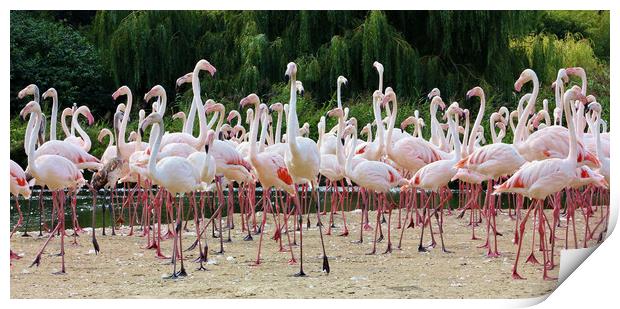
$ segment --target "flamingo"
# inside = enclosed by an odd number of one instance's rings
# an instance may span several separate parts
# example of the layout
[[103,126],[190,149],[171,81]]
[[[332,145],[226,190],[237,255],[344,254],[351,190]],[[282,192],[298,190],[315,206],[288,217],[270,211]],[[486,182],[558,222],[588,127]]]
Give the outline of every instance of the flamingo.
[[[569,145],[567,144],[569,132],[565,127],[559,126],[550,126],[532,133],[526,140],[515,144],[515,146],[523,158],[528,161],[541,160],[552,158],[561,158],[565,157],[569,150]],[[533,89],[531,97],[526,108],[525,114],[533,109],[536,98],[539,90],[538,78],[532,69],[527,69],[523,71],[515,85],[515,90],[520,91],[523,84],[529,81],[533,81]],[[600,163],[594,154],[586,150],[581,142],[577,142],[577,162],[581,165],[585,164],[594,168],[598,167]]]
[[[373,248],[370,254],[376,253],[377,234],[380,223],[380,215],[384,208],[380,205],[384,205],[388,202],[385,194],[393,187],[406,184],[406,180],[402,178],[398,171],[388,164],[379,161],[361,160],[354,168],[353,165],[355,151],[349,151],[348,155],[345,162],[345,175],[359,186],[369,191],[381,195],[378,199],[379,207],[377,207],[377,218]],[[357,141],[357,132],[355,121],[352,125],[353,138],[351,146],[354,146]],[[388,226],[388,244],[385,252],[388,253],[392,251],[390,230]],[[391,207],[389,207],[390,211],[390,220],[391,218]]]
[[[31,134],[27,150],[28,160],[31,175],[40,183],[45,184],[49,189],[53,191],[53,207],[57,207],[58,219],[58,223],[36,256],[31,266],[36,265],[40,265],[41,256],[43,251],[51,239],[57,231],[62,230],[61,235],[61,269],[58,273],[65,273],[64,244],[64,215],[65,189],[69,190],[70,194],[72,194],[86,183],[79,169],[68,159],[60,155],[47,154],[36,156],[34,151],[36,134],[40,127],[40,122],[38,119],[34,121],[35,127]],[[42,118],[40,105],[35,101],[31,101],[19,112],[22,118],[28,114],[32,117]],[[76,202],[75,197],[72,200],[72,204]]]
[[[566,187],[570,180],[575,178],[578,165],[578,151],[575,128],[569,106],[571,100],[578,100],[585,102],[585,97],[578,91],[574,89],[570,89],[564,93],[563,100],[563,105],[569,132],[569,152],[567,157],[563,158],[554,158],[538,161],[532,161],[525,164],[506,181],[500,185],[496,186],[493,194],[498,194],[504,192],[514,192],[534,200],[530,205],[527,212],[520,225],[520,234],[516,260],[513,269],[512,277],[515,279],[524,279],[517,273],[517,267],[522,244],[525,225],[532,209],[539,215],[539,232],[544,240],[545,228],[544,221],[543,202],[546,197],[560,191]],[[547,262],[547,254],[544,254],[543,271],[543,280],[554,280],[546,274],[548,269]],[[544,242],[542,242],[542,250],[545,251]]]
[[[418,170],[413,176],[406,187],[410,186],[413,187],[431,191],[431,196],[426,202],[427,205],[434,196],[435,192],[443,191],[454,176],[458,170],[453,166],[461,159],[461,144],[454,120],[453,115],[464,113],[459,107],[457,102],[453,102],[445,113],[448,120],[449,127],[454,143],[454,153],[452,158],[439,160],[429,163]],[[440,199],[440,203],[434,210],[434,214],[439,226],[440,236],[442,244],[442,251],[446,253],[450,252],[445,247],[443,239],[443,229],[442,224],[438,217],[437,212],[440,212],[443,216],[443,206],[447,199]],[[427,250],[422,246],[425,223],[422,226],[419,246],[418,250],[422,252]],[[428,215],[429,229],[431,225],[430,220],[433,215],[429,210]],[[423,217],[425,217],[427,206],[423,206]],[[389,98],[384,100],[385,103]],[[424,222],[428,219],[424,218]]]
[[[182,238],[181,219],[183,195],[201,188],[201,172],[188,159],[174,156],[164,158],[156,163],[156,160],[164,133],[164,123],[161,114],[154,112],[145,118],[140,127],[141,134],[147,126],[156,123],[159,125],[159,131],[154,144],[148,163],[149,174],[153,183],[165,189],[173,196],[179,196],[175,233],[175,237],[172,256],[173,268],[173,272],[168,278],[175,278],[187,276],[183,262]],[[179,272],[176,272],[176,268],[177,242],[180,253],[181,266]]]
[[64,141],[71,143],[81,148],[86,152],[89,152],[91,147],[91,142],[90,138],[87,133],[83,130],[79,124],[78,119],[79,115],[87,116],[88,124],[91,125],[95,122],[92,114],[87,106],[81,106],[72,113],[72,123],[71,127],[76,129],[80,135],[80,137],[76,137],[75,135],[70,135],[66,137]]
[[[19,227],[22,225],[23,217],[19,204],[19,195],[21,195],[26,199],[30,198],[31,192],[30,188],[32,181],[30,183],[25,179],[27,179],[26,175],[24,171],[17,163],[10,159],[10,192],[15,199],[15,206],[19,214],[19,218],[17,223],[11,232],[11,237],[17,229]],[[10,260],[22,258],[16,254],[11,250]]]
[[[284,158],[286,165],[293,180],[297,184],[307,182],[311,184],[313,193],[316,193],[317,209],[320,209],[320,205],[317,182],[320,165],[320,152],[315,142],[309,138],[297,136],[299,127],[296,110],[297,96],[296,82],[297,66],[294,62],[289,62],[285,75],[291,82],[289,108],[287,123],[288,148],[285,154]],[[319,210],[317,213],[317,218],[323,254],[323,272],[330,273],[329,264],[324,245],[322,227]],[[303,270],[303,253],[302,230],[300,227],[300,271],[294,276],[306,276]]]
[[[277,153],[268,151],[258,152],[256,140],[258,136],[258,128],[259,120],[267,108],[265,104],[261,104],[257,95],[252,93],[244,98],[240,101],[240,106],[243,107],[248,104],[254,104],[256,109],[250,130],[249,159],[256,172],[256,175],[263,188],[263,207],[265,212],[269,211],[273,213],[271,209],[270,195],[270,191],[272,187],[278,190],[283,190],[289,194],[293,199],[297,209],[299,206],[299,200],[293,183],[293,179],[285,163],[284,158]],[[260,264],[260,255],[265,222],[267,216],[263,214],[263,219],[261,223],[260,234],[259,247],[255,264]],[[292,248],[290,245],[291,257],[290,264],[296,263]],[[262,132],[266,131],[266,123],[264,123]],[[264,143],[264,138],[261,138],[260,144]],[[289,217],[285,215],[285,220]],[[275,228],[279,229],[279,225]]]

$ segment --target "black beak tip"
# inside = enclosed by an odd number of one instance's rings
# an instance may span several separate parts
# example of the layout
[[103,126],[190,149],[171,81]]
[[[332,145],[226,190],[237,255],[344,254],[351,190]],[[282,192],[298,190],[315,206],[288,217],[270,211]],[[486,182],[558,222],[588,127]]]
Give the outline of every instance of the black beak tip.
[[208,153],[209,151],[209,146],[207,143],[205,146],[205,152]]
[[288,74],[285,74],[284,78],[287,83],[289,82],[290,78]]
[[304,90],[301,90],[300,94],[303,98],[305,91]]
[[144,131],[141,127],[139,130],[140,135],[143,136],[144,135]]
[[340,139],[342,144],[345,144],[345,140],[346,139],[342,138]]

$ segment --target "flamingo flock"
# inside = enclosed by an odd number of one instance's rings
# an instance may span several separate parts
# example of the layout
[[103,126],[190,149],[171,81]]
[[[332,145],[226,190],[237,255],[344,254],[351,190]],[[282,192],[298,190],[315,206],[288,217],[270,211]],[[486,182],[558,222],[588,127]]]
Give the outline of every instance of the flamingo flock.
[[[531,251],[525,262],[542,265],[544,279],[549,279],[548,270],[555,268],[554,251],[556,240],[564,238],[566,249],[572,236],[574,249],[579,247],[574,218],[581,213],[586,224],[582,248],[595,239],[602,241],[609,216],[609,152],[610,134],[602,117],[602,106],[587,90],[586,72],[580,67],[561,68],[553,84],[555,109],[549,113],[548,98],[537,111],[540,84],[534,70],[524,69],[513,86],[518,93],[531,81],[532,91],[522,96],[514,112],[503,106],[488,117],[492,143],[485,143],[483,123],[487,110],[485,90],[475,86],[465,94],[466,99],[479,103],[474,123],[470,127],[470,111],[457,102],[445,103],[437,87],[428,94],[430,119],[423,120],[416,111],[395,128],[398,111],[397,91],[383,85],[384,66],[376,61],[372,65],[378,73],[379,87],[372,94],[373,123],[359,123],[342,104],[341,89],[349,84],[344,75],[336,79],[337,106],[322,116],[318,124],[318,141],[308,138],[309,124],[300,125],[297,113],[297,97],[305,95],[302,82],[297,79],[297,64],[289,62],[284,73],[290,87],[289,103],[265,102],[255,93],[247,94],[239,103],[239,109],[226,112],[225,106],[201,94],[201,71],[213,77],[218,70],[204,58],[197,62],[193,70],[176,80],[177,88],[190,83],[193,95],[190,109],[167,117],[167,91],[158,84],[144,95],[144,102],[152,102],[152,112],[139,111],[138,131],[127,132],[134,96],[128,86],[122,86],[111,95],[118,102],[111,129],[100,130],[99,143],[108,137],[107,147],[100,159],[90,154],[91,140],[80,124],[80,115],[92,124],[94,119],[87,105],[63,109],[60,120],[66,139],[60,140],[56,130],[60,95],[53,87],[43,93],[43,100],[52,98],[49,141],[45,141],[46,118],[42,111],[38,87],[32,83],[18,93],[19,100],[31,96],[19,115],[28,120],[24,144],[29,163],[25,170],[11,160],[11,191],[20,217],[10,236],[22,225],[19,195],[29,199],[33,185],[52,191],[52,214],[47,238],[31,264],[40,265],[43,251],[53,237],[60,236],[61,273],[65,273],[64,238],[86,232],[78,224],[75,205],[78,191],[85,186],[93,193],[93,217],[92,242],[96,252],[100,250],[94,230],[95,210],[100,189],[108,195],[103,202],[111,204],[111,231],[113,235],[128,213],[131,236],[136,230],[146,239],[144,248],[155,250],[155,258],[170,259],[173,266],[169,279],[187,276],[183,252],[198,249],[198,270],[205,270],[209,251],[207,232],[220,239],[217,254],[225,253],[224,244],[232,241],[231,229],[240,228],[248,244],[258,236],[255,266],[260,265],[265,233],[279,244],[279,251],[290,256],[288,263],[300,265],[296,276],[305,276],[303,241],[314,219],[320,239],[323,273],[331,272],[324,241],[336,227],[338,215],[342,221],[340,237],[349,237],[349,227],[355,224],[345,218],[353,209],[361,212],[359,244],[364,245],[364,233],[375,233],[369,254],[374,254],[387,233],[386,254],[393,253],[393,239],[398,238],[396,249],[400,249],[406,230],[419,228],[419,252],[426,252],[436,246],[435,234],[439,233],[442,252],[449,254],[450,233],[444,226],[444,216],[463,218],[468,213],[472,241],[481,239],[475,233],[481,223],[486,235],[483,245],[489,257],[501,256],[498,246],[498,215],[514,220],[516,255],[511,277],[524,279],[517,271],[528,221],[532,227]],[[194,221],[196,240],[184,248],[182,240],[191,216]],[[65,228],[65,196],[71,201],[73,235],[68,235]],[[181,120],[184,128],[178,132],[166,131],[166,122]],[[164,255],[162,242],[172,239],[172,253]],[[430,122],[430,137],[423,136],[422,126]],[[581,86],[570,86],[570,76],[581,79]],[[83,170],[93,170],[91,181],[84,180]],[[338,121],[333,128],[326,127],[328,117]],[[535,254],[537,244],[544,262],[539,263]],[[358,131],[368,136],[365,141],[358,139]],[[451,207],[450,200],[458,199],[458,208]],[[238,205],[239,222],[235,222],[235,205]],[[512,142],[503,139],[512,129]],[[432,241],[424,243],[426,229]],[[22,258],[11,250],[11,259]],[[71,116],[70,129],[66,123],[66,116]],[[197,115],[198,133],[193,133]],[[263,188],[257,202],[257,187]],[[564,228],[563,238],[555,235]],[[324,183],[324,195],[318,188]],[[282,133],[283,118],[287,129]],[[405,130],[413,124],[411,133]]]

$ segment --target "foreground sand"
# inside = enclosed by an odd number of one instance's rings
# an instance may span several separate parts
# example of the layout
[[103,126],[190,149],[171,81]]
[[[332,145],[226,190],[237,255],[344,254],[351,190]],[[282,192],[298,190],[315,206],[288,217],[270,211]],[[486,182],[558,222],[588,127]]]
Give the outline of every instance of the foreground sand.
[[[94,254],[88,233],[81,234],[78,245],[71,245],[68,237],[66,253],[67,275],[53,275],[60,268],[60,257],[54,256],[59,250],[59,238],[53,239],[43,256],[41,266],[29,268],[36,252],[43,243],[44,239],[13,237],[10,244],[13,251],[24,255],[22,259],[13,262],[11,273],[11,298],[18,298],[452,298],[521,298],[534,297],[549,293],[556,287],[556,281],[543,281],[541,265],[520,264],[520,274],[528,280],[511,280],[511,270],[517,248],[511,243],[515,223],[504,214],[497,216],[498,229],[503,235],[498,237],[501,256],[497,258],[486,258],[486,249],[476,248],[485,240],[470,240],[471,228],[467,226],[468,219],[457,219],[454,215],[445,217],[445,233],[447,248],[455,252],[450,254],[442,253],[439,245],[428,253],[418,253],[419,227],[406,230],[402,250],[396,250],[391,254],[365,255],[371,250],[374,232],[365,232],[364,244],[351,243],[359,237],[359,211],[346,214],[350,232],[349,237],[339,237],[340,228],[335,229],[332,236],[325,236],[327,254],[330,258],[331,273],[327,275],[321,272],[322,262],[318,229],[314,226],[308,231],[304,229],[304,268],[309,277],[299,278],[291,276],[298,271],[298,265],[287,265],[290,253],[278,253],[278,244],[269,238],[273,233],[273,225],[270,217],[264,239],[262,262],[261,266],[252,266],[257,252],[258,236],[251,242],[243,241],[238,217],[236,217],[237,229],[232,231],[233,243],[225,243],[225,252],[222,256],[214,253],[219,247],[219,241],[208,236],[210,249],[208,271],[196,271],[197,264],[192,262],[199,251],[185,252],[188,277],[176,280],[161,279],[173,270],[168,260],[155,259],[153,250],[142,249],[147,239],[136,236],[127,237],[127,228],[120,229],[121,236],[98,236],[101,251],[99,255]],[[522,262],[530,254],[531,227],[526,229]],[[184,233],[183,247],[189,246],[195,238],[195,233]],[[577,220],[578,238],[583,237],[583,220],[579,212]],[[164,255],[171,255],[172,241],[163,242]],[[401,232],[394,229],[392,235],[395,249]],[[387,245],[385,240],[378,244],[377,252],[382,253]],[[483,223],[477,229],[477,237],[485,236]],[[341,216],[336,216],[336,226],[341,227]],[[559,265],[549,275],[557,277]],[[536,257],[542,262],[542,253],[536,250]],[[558,265],[560,251],[556,249],[556,261]],[[429,239],[428,228],[425,233],[425,244]],[[299,258],[299,249],[295,246],[295,256]],[[558,248],[564,244],[564,240],[558,240]],[[557,235],[563,238],[563,227]]]

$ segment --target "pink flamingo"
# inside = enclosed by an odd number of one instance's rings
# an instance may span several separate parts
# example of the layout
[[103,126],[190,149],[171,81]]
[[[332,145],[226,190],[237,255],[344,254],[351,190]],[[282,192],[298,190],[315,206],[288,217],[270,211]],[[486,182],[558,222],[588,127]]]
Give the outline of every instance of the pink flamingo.
[[[293,180],[297,184],[305,182],[309,182],[312,187],[312,193],[316,193],[317,209],[317,217],[323,254],[323,271],[329,273],[330,270],[323,240],[322,226],[320,218],[320,203],[318,191],[318,177],[320,165],[320,152],[315,142],[309,138],[298,136],[299,125],[296,112],[297,94],[296,81],[297,67],[294,62],[290,62],[287,66],[285,76],[290,79],[291,84],[290,91],[289,111],[287,121],[288,149],[285,154],[284,159]],[[302,230],[300,227],[300,271],[295,276],[303,276],[307,275],[303,271],[303,253]]]
[[[529,162],[525,164],[504,183],[495,187],[494,195],[504,192],[514,192],[534,200],[530,205],[527,212],[520,225],[520,234],[516,260],[513,269],[513,279],[524,279],[517,272],[517,267],[522,244],[525,225],[532,209],[535,209],[534,217],[538,213],[539,231],[540,235],[543,240],[545,239],[545,216],[543,206],[543,202],[546,197],[562,190],[569,184],[570,180],[575,178],[578,165],[578,150],[575,130],[571,113],[569,106],[571,100],[575,100],[586,101],[585,97],[580,93],[574,89],[570,89],[564,94],[563,101],[563,105],[569,132],[569,144],[570,146],[568,156],[562,159],[558,158],[553,158],[545,160]],[[547,255],[545,252],[543,266],[543,279],[548,280],[554,279],[547,275],[548,266],[547,259]],[[543,253],[545,250],[545,241],[541,242]]]
[[[15,200],[15,206],[19,214],[19,218],[17,223],[11,232],[11,237],[17,229],[19,227],[22,225],[23,218],[21,210],[19,204],[19,195],[22,195],[25,199],[30,198],[31,192],[30,186],[31,186],[27,180],[26,175],[24,171],[17,163],[10,159],[10,193],[14,196]],[[22,258],[16,254],[11,250],[10,260]]]
[[[61,230],[61,250],[60,254],[62,258],[60,273],[65,273],[64,252],[64,209],[65,195],[64,190],[68,189],[70,193],[74,193],[78,189],[86,183],[79,169],[68,159],[58,155],[40,155],[35,157],[35,152],[34,150],[36,135],[40,127],[40,120],[35,120],[35,127],[31,134],[29,141],[29,147],[27,148],[28,162],[32,176],[53,191],[53,207],[57,208],[58,218],[58,223],[36,256],[31,266],[40,264],[41,255],[46,246],[57,231]],[[37,102],[31,101],[22,110],[19,115],[23,118],[26,114],[30,114],[30,117],[42,117],[40,106]],[[75,195],[72,200],[72,204],[76,204]]]
[[[449,251],[445,247],[443,239],[443,231],[442,222],[438,217],[438,211],[443,217],[443,205],[447,202],[448,198],[440,198],[440,204],[434,208],[433,214],[428,210],[428,217],[426,217],[426,210],[431,199],[434,201],[434,195],[438,192],[445,191],[448,184],[458,170],[453,166],[460,160],[461,154],[461,144],[454,120],[452,115],[464,113],[455,101],[446,112],[446,116],[448,120],[449,127],[454,143],[454,153],[451,159],[438,160],[428,164],[418,170],[414,175],[409,182],[409,186],[431,191],[431,197],[427,199],[426,204],[423,209],[423,222],[429,221],[428,222],[432,237],[431,218],[434,215],[438,223],[442,246],[442,251],[448,253]],[[421,236],[418,250],[422,252],[427,250],[422,246],[423,241],[424,229],[425,223],[423,223],[421,231]]]

